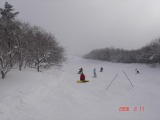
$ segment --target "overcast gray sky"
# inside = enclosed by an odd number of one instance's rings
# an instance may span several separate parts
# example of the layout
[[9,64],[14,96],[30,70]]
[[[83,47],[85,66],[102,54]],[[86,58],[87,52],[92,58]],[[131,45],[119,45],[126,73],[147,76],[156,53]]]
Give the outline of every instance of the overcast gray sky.
[[[160,37],[160,0],[7,0],[14,6],[15,10],[21,12],[18,16],[19,19],[32,24],[33,25],[37,25],[43,28],[47,31],[53,33],[59,42],[67,49],[68,53],[78,55],[82,55],[89,52],[94,49],[103,48],[112,46],[116,48],[132,49],[136,49],[141,47],[148,43],[152,40]],[[4,6],[5,0],[0,0],[0,7]]]

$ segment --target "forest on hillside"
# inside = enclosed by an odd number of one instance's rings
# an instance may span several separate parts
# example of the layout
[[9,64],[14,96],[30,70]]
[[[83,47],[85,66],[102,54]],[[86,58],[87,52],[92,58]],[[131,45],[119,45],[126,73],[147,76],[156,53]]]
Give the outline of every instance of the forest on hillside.
[[112,62],[129,63],[143,63],[150,64],[154,66],[159,65],[160,63],[160,39],[156,39],[154,40],[148,44],[141,48],[136,50],[127,50],[116,48],[109,48],[109,47],[101,49],[97,49],[93,50],[89,53],[83,56],[84,58],[88,59],[92,59],[105,61]]

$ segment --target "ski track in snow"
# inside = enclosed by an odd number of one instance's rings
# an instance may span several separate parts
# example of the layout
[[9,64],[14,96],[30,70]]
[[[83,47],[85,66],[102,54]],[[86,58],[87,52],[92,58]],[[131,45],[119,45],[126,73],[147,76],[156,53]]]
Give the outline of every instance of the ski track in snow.
[[[160,68],[151,68],[147,65],[135,64],[121,64],[104,62],[93,60],[88,60],[73,56],[70,56],[68,62],[64,66],[62,70],[57,69],[53,69],[49,70],[39,73],[37,73],[29,69],[20,72],[16,70],[12,71],[5,80],[0,80],[0,120],[152,120],[160,120],[159,110],[160,112],[160,102],[159,104],[160,96],[159,92],[160,88],[159,73]],[[85,73],[87,79],[91,81],[87,83],[76,83],[80,76],[76,73],[81,66],[84,70],[84,75]],[[128,106],[130,110],[129,112],[119,111],[119,108],[124,106]],[[144,107],[144,111],[134,111],[133,107]],[[130,83],[122,71],[123,69],[135,87],[132,87]],[[112,83],[107,91],[105,90],[118,72],[118,76]],[[93,69],[96,68],[97,72],[97,78],[93,78]],[[135,74],[135,68],[138,68],[142,74]],[[104,72],[100,73],[99,71],[100,67],[104,67]]]

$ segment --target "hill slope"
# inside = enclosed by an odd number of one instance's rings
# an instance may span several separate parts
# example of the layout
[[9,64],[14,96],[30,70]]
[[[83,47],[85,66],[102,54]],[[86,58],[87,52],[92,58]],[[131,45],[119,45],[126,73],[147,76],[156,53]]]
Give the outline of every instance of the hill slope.
[[[0,80],[0,120],[152,120],[159,120],[160,116],[159,114],[160,108],[160,93],[159,95],[160,87],[160,79],[159,68],[150,68],[149,66],[138,64],[122,64],[110,63],[93,60],[86,60],[78,57],[70,56],[68,63],[65,64],[62,70],[54,69],[49,70],[39,73],[35,72],[32,70],[24,70],[20,72],[18,70],[14,70],[8,74],[7,78],[3,80]],[[75,83],[79,79],[79,75],[77,74],[79,67],[83,67],[84,73],[87,79],[91,81],[87,83]],[[135,87],[132,87],[130,83],[122,71],[124,70]],[[106,90],[107,87],[116,75],[118,74],[117,78],[113,82],[107,91]],[[95,67],[97,70],[97,78],[93,78],[93,70]],[[135,74],[135,68],[138,68],[142,74]],[[103,73],[99,72],[100,67],[104,68]],[[124,107],[129,111],[123,111]]]

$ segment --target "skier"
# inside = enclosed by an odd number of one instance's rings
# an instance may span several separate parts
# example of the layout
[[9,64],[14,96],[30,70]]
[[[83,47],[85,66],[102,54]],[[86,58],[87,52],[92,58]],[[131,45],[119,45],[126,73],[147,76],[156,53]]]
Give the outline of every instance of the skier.
[[92,77],[97,77],[96,73],[96,69],[94,68],[93,72],[94,76]]
[[101,66],[100,71],[101,72],[103,72],[103,68]]
[[82,66],[79,70],[78,74],[79,74],[83,73],[83,69]]
[[83,72],[81,72],[80,79],[81,81],[85,82],[85,74],[84,76]]

